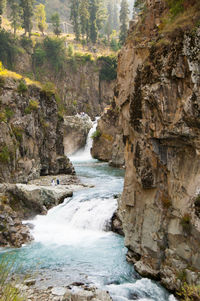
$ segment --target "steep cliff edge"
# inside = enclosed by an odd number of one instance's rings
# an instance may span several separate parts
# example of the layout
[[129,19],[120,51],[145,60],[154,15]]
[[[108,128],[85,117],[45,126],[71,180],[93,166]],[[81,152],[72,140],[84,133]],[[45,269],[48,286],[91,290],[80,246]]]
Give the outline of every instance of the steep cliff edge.
[[[200,284],[200,254],[199,250],[200,236],[199,202],[200,182],[200,57],[200,28],[197,21],[198,19],[199,5],[198,1],[182,1],[187,12],[166,26],[163,20],[167,13],[169,1],[153,0],[144,2],[146,9],[137,23],[132,22],[127,42],[119,56],[116,101],[120,109],[120,123],[123,129],[126,167],[125,182],[119,212],[123,222],[123,228],[125,235],[125,243],[129,250],[127,258],[134,263],[137,271],[144,275],[158,279],[170,289],[180,289],[181,284],[185,281],[196,284]],[[187,15],[191,14],[188,20]]]
[[22,79],[13,76],[2,75],[0,78],[0,100],[1,104],[0,111],[0,182],[26,182],[32,179],[37,178],[41,175],[65,173],[70,174],[75,172],[68,158],[64,155],[63,136],[63,119],[59,117],[57,101],[54,94],[41,88],[41,87],[34,84],[28,84]]

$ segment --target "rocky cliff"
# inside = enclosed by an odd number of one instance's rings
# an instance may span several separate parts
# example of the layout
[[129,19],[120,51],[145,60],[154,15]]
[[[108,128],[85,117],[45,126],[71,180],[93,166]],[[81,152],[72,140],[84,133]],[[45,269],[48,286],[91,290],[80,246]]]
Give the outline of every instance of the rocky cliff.
[[0,77],[0,129],[0,182],[26,182],[41,175],[65,173],[72,174],[74,170],[68,158],[64,155],[63,136],[63,119],[59,117],[56,99],[54,94],[49,92],[34,84],[28,84],[22,79],[16,77],[18,76],[10,77],[6,75]]
[[129,35],[126,43],[119,57],[117,88],[115,95],[117,104],[120,109],[120,123],[123,129],[125,148],[126,171],[124,189],[120,205],[120,215],[122,219],[125,236],[125,243],[129,250],[127,258],[134,263],[137,271],[143,275],[161,279],[162,283],[170,289],[178,289],[184,281],[196,284],[200,283],[200,254],[199,250],[200,238],[199,200],[200,184],[200,88],[200,27],[198,27],[199,13],[199,1],[182,1],[187,12],[177,16],[175,20],[169,18],[169,8],[166,1],[160,0],[147,0],[145,4],[145,8],[137,23],[131,22]]
[[112,102],[111,105],[106,107],[98,122],[97,130],[93,135],[93,143],[91,151],[91,155],[96,159],[108,162],[113,166],[118,167],[122,167],[124,164],[124,147],[123,140],[122,129],[119,125],[119,115],[118,110],[114,102]]

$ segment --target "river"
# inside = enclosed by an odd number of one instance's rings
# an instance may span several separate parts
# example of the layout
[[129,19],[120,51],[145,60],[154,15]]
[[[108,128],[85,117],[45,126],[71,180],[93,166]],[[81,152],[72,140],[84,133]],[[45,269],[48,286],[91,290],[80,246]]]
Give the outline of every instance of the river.
[[3,253],[8,253],[11,257],[15,257],[15,262],[25,270],[33,274],[37,280],[36,285],[40,287],[57,286],[65,286],[75,281],[94,284],[96,286],[109,291],[114,301],[136,300],[145,301],[172,301],[176,299],[171,295],[157,283],[148,279],[140,277],[134,270],[133,266],[126,261],[125,255],[127,250],[124,246],[123,237],[109,231],[110,221],[113,214],[117,207],[117,200],[114,195],[122,192],[123,186],[124,170],[116,169],[112,168],[105,163],[101,163],[91,158],[89,151],[91,144],[90,136],[95,129],[95,126],[90,133],[87,143],[86,148],[71,158],[77,173],[82,182],[93,185],[95,187],[83,189],[74,193],[73,197],[65,199],[64,203],[50,210],[46,216],[37,216],[31,223],[35,224],[32,231],[35,241],[19,249],[6,249]]

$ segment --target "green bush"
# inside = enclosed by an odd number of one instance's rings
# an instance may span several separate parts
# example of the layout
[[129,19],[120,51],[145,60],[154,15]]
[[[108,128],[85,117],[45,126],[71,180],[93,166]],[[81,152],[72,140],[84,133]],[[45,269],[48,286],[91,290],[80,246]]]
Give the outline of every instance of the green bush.
[[91,137],[92,139],[96,139],[100,137],[101,136],[101,132],[97,129],[92,135]]
[[23,94],[24,93],[28,91],[28,88],[24,79],[21,79],[19,84],[17,88],[17,90],[18,92]]
[[101,64],[100,75],[100,80],[104,80],[109,81],[113,80],[117,78],[117,57],[115,56],[102,56],[98,58],[98,60]]
[[17,54],[19,53],[19,49],[17,40],[14,38],[12,34],[3,29],[1,30],[0,31],[0,60],[4,65],[6,67],[9,69],[13,69],[15,64]]
[[29,101],[29,105],[27,106],[25,110],[25,114],[31,114],[33,112],[38,110],[39,108],[39,102],[37,100],[33,100],[33,99]]
[[190,284],[190,285],[185,282],[183,286],[181,288],[180,292],[178,294],[181,298],[181,300],[186,301],[200,300],[200,287],[199,285],[197,286]]
[[11,158],[10,152],[7,146],[6,145],[0,148],[0,162],[5,163],[9,163]]

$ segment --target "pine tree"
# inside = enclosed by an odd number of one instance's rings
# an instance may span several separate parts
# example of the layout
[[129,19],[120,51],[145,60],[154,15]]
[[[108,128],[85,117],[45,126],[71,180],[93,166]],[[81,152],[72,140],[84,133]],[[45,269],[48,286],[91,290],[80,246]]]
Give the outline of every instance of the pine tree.
[[90,20],[90,25],[89,23],[90,29],[90,39],[94,45],[96,43],[98,34],[97,21],[98,4],[98,0],[90,0],[89,4]]
[[129,17],[128,18],[129,12],[129,7],[127,1],[128,0],[122,0],[121,4],[120,15],[120,21],[121,25],[120,28],[120,32],[119,39],[121,44],[123,45],[125,42],[127,34],[128,29],[128,25]]
[[96,17],[96,22],[98,30],[99,31],[100,31],[105,23],[106,19],[107,19],[107,15],[106,8],[104,4],[104,1],[102,0],[97,0],[97,8],[98,6]]
[[4,8],[6,4],[6,0],[0,0],[0,27],[1,29],[2,20],[2,16],[4,9]]
[[79,11],[80,19],[80,23],[82,38],[84,39],[85,34],[88,43],[89,35],[89,21],[90,17],[89,10],[89,4],[88,0],[80,0],[80,6]]
[[11,25],[14,31],[14,36],[16,36],[16,32],[17,30],[21,25],[22,20],[21,18],[22,14],[22,10],[17,0],[13,1],[15,0],[11,0],[9,1],[10,5],[10,14],[9,18],[11,22]]
[[60,24],[60,17],[58,13],[56,13],[51,16],[51,20],[53,28],[53,30],[54,34],[58,37],[61,33]]
[[44,36],[44,32],[47,28],[46,17],[45,6],[42,4],[38,4],[40,5],[36,5],[35,10],[35,20],[36,18],[38,28],[42,33]]
[[70,6],[71,10],[70,18],[71,20],[73,25],[73,29],[76,37],[76,40],[79,40],[80,38],[80,18],[79,14],[80,0],[70,0],[71,2],[71,8]]
[[30,37],[31,34],[32,26],[32,18],[34,13],[34,9],[33,6],[34,0],[20,0],[20,5],[22,9],[22,17],[23,21],[22,26],[23,27],[25,31],[25,36],[28,31]]

